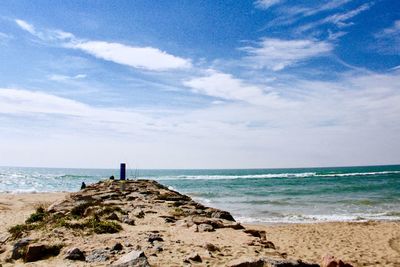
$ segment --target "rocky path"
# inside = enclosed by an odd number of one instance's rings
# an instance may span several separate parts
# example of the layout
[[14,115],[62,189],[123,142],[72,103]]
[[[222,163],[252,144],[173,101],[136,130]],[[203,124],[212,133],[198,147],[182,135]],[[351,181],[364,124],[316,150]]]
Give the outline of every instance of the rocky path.
[[25,263],[32,266],[202,266],[320,266],[291,259],[286,259],[287,255],[276,250],[274,244],[268,240],[265,231],[246,229],[233,218],[228,212],[208,207],[194,201],[190,197],[171,190],[152,180],[118,181],[110,180],[94,184],[78,192],[69,194],[62,200],[47,207],[40,207],[24,223],[12,227],[6,237],[0,240],[0,265],[7,266]]

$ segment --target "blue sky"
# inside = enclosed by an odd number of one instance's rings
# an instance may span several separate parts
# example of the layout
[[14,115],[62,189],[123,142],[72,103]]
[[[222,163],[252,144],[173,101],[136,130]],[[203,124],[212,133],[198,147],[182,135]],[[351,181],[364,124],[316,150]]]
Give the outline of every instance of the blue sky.
[[64,167],[116,167],[122,160],[137,168],[230,168],[332,166],[400,163],[400,6],[398,1],[382,0],[368,1],[346,0],[316,1],[258,0],[248,1],[0,1],[0,165]]

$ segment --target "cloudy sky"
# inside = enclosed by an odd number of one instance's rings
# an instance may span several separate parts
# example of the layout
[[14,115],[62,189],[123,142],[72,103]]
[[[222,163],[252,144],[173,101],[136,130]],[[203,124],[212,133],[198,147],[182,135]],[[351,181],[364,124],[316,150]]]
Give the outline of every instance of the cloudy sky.
[[390,164],[400,163],[400,6],[397,0],[360,1],[356,0],[298,1],[286,0],[227,1],[0,1],[0,166],[95,167],[116,167],[121,160],[136,168],[256,168]]

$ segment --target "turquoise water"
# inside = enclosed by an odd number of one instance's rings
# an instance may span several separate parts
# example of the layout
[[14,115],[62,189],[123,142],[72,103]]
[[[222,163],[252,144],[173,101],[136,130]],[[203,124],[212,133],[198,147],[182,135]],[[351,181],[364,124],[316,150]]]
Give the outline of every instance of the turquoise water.
[[[268,169],[210,170],[146,170],[128,171],[128,177],[154,179],[173,189],[191,196],[195,199],[207,205],[230,211],[238,221],[256,223],[283,223],[329,221],[361,221],[370,219],[383,220],[400,220],[400,164],[392,166],[381,166],[326,168]],[[79,191],[82,180],[88,184],[107,178],[112,175],[118,177],[118,170],[106,169],[61,169],[0,167],[0,192],[11,192],[15,193],[30,192]]]

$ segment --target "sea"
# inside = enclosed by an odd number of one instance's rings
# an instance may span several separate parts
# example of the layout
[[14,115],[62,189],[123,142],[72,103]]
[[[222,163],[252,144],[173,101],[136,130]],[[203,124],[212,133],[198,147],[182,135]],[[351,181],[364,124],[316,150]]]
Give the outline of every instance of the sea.
[[[400,220],[400,165],[382,166],[315,168],[269,169],[215,169],[183,170],[127,170],[127,179],[153,179],[168,187],[181,193],[186,194],[205,205],[229,211],[237,221],[244,223],[270,224],[293,223],[307,223],[341,221],[394,220]],[[0,192],[18,193],[51,192],[67,191],[71,192],[79,190],[82,182],[88,184],[95,183],[100,180],[108,179],[112,175],[119,179],[119,169],[79,169],[45,168],[0,167]]]

